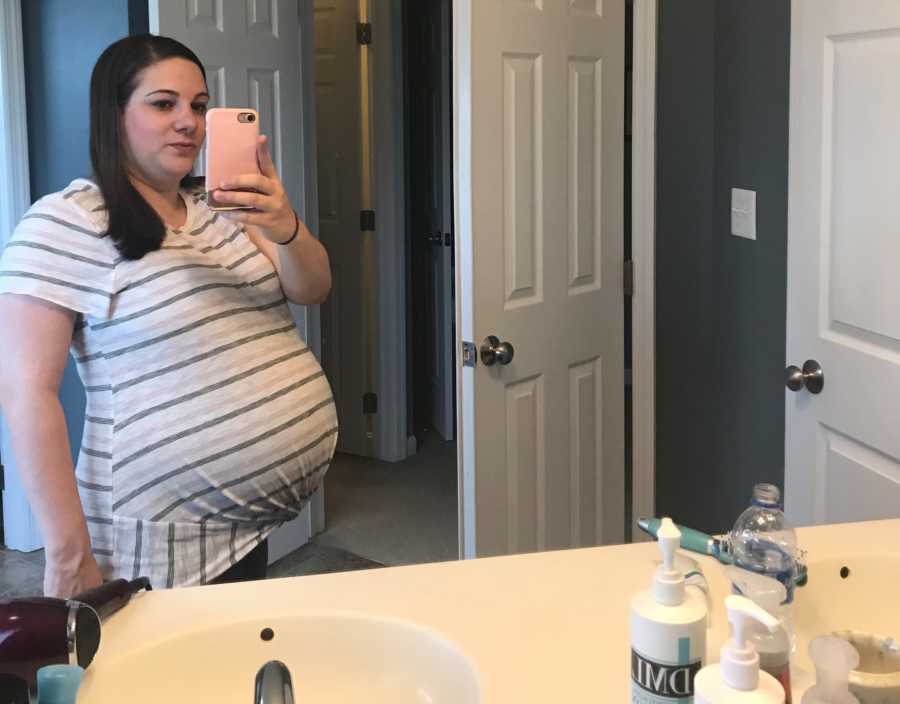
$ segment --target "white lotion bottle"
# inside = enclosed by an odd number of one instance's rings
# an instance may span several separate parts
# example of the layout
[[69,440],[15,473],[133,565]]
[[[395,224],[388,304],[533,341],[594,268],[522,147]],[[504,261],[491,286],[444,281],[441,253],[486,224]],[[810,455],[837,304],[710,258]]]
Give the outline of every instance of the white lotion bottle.
[[720,650],[720,663],[704,667],[695,679],[695,704],[785,704],[785,692],[781,684],[772,676],[760,669],[760,658],[752,644],[747,640],[746,629],[750,621],[756,621],[774,632],[780,625],[779,620],[749,599],[743,596],[731,595],[725,601],[733,636]]
[[630,625],[631,647],[631,704],[681,704],[693,702],[694,678],[703,665],[706,647],[707,615],[706,600],[694,590],[686,591],[684,575],[673,567],[676,548],[680,545],[681,533],[670,518],[664,518],[657,535],[657,541],[664,561],[655,572],[651,589],[639,592],[632,598]]

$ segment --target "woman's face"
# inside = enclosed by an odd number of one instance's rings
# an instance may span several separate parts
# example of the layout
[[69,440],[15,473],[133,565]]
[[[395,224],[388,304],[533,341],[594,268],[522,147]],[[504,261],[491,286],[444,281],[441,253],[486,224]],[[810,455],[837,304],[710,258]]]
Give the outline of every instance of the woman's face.
[[141,181],[160,189],[175,188],[183,177],[189,173],[205,136],[205,114],[209,98],[202,72],[193,62],[179,58],[171,58],[152,64],[138,74],[138,83],[127,103],[122,117],[129,172]]

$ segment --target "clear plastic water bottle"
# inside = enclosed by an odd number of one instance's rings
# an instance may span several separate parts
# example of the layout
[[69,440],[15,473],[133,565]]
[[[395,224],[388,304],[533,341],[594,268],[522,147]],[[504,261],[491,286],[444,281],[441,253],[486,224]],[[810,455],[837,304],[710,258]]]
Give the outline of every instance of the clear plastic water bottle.
[[740,515],[735,524],[731,536],[731,549],[735,566],[776,579],[784,585],[787,595],[785,605],[793,603],[795,584],[797,575],[798,555],[796,532],[787,522],[784,515],[779,487],[766,483],[754,486],[751,506]]

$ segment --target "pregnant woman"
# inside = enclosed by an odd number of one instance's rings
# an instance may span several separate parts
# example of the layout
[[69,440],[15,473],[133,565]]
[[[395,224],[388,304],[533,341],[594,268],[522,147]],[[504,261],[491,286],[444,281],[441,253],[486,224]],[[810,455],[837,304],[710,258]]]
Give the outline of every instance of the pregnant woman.
[[[217,199],[254,208],[214,214],[200,192],[185,187],[204,137],[208,93],[203,66],[192,50],[169,38],[141,34],[123,39],[106,48],[94,67],[90,89],[90,150],[93,174],[37,201],[22,219],[0,259],[0,397],[25,487],[42,531],[46,552],[44,593],[65,598],[110,578],[146,575],[157,588],[265,577],[267,536],[281,524],[295,517],[321,482],[337,444],[337,418],[330,387],[319,364],[296,330],[287,303],[321,303],[332,286],[328,255],[297,216],[274,169],[264,136],[258,144],[259,173],[224,187],[251,187],[256,193],[219,191]],[[57,394],[69,350],[75,358],[87,395],[85,431],[77,464],[73,469],[63,413]]]

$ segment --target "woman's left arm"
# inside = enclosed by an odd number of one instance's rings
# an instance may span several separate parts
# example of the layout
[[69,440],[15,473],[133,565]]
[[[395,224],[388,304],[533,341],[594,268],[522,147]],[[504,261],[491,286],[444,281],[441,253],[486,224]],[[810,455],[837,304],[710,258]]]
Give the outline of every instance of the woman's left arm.
[[273,265],[280,279],[282,287],[288,300],[297,304],[319,304],[325,300],[331,288],[331,273],[328,255],[323,245],[314,237],[292,208],[272,162],[266,137],[260,136],[258,148],[258,158],[261,174],[243,175],[219,184],[220,189],[254,188],[258,193],[234,190],[216,190],[216,198],[222,202],[250,206],[255,210],[225,211],[221,214],[233,221],[243,223],[249,236]]

